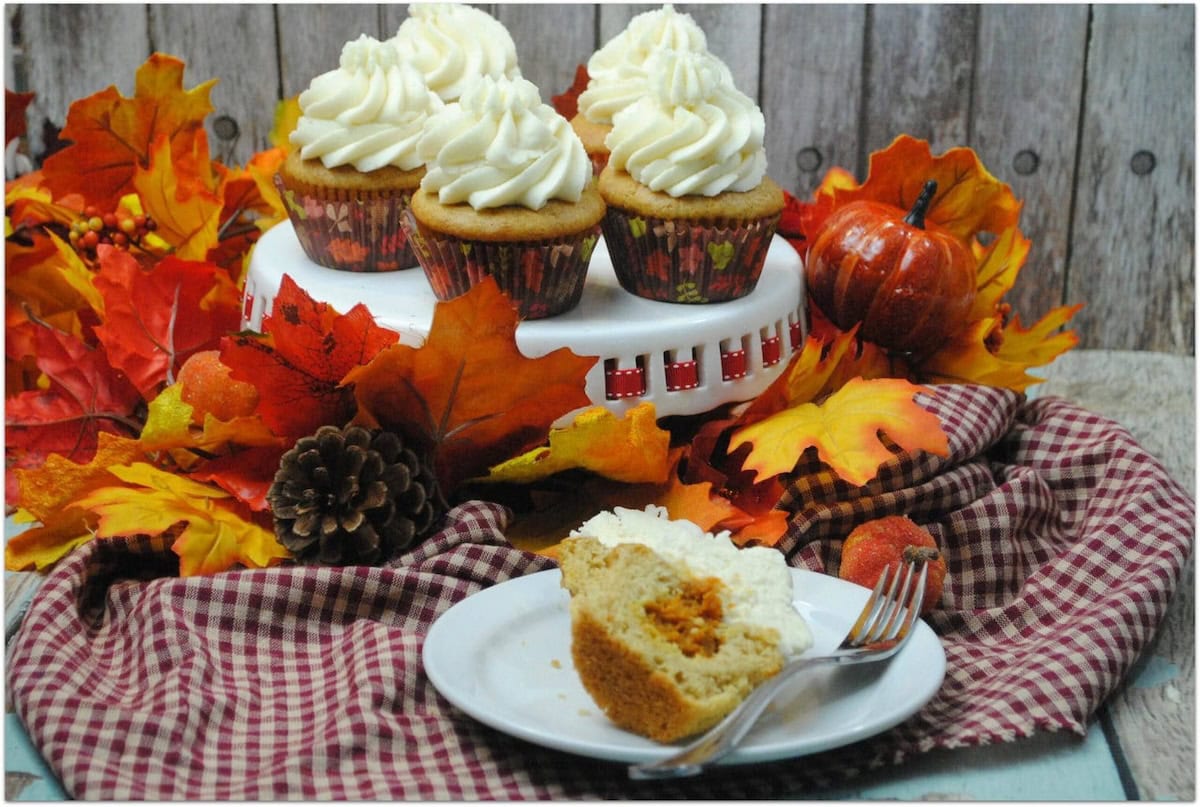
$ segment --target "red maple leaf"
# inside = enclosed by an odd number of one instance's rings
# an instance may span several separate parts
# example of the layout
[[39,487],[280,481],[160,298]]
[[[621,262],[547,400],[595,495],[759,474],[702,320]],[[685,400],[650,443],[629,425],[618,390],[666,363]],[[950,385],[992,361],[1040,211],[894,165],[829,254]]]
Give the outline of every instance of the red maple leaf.
[[222,336],[236,330],[240,323],[241,300],[236,288],[225,269],[212,264],[167,257],[146,270],[126,251],[102,245],[98,250],[99,270],[92,281],[104,300],[104,323],[95,329],[97,337],[105,347],[113,367],[124,372],[147,400],[151,399],[163,384],[174,380],[174,373],[193,352],[217,347]]
[[49,379],[46,388],[25,391],[6,399],[6,449],[11,461],[17,454],[17,464],[26,467],[39,464],[52,452],[77,462],[87,462],[94,453],[100,431],[135,436],[141,426],[132,417],[141,400],[136,389],[123,374],[113,369],[103,346],[90,347],[76,337],[37,323],[27,322],[8,330],[25,330],[24,338],[34,346],[37,368]]
[[360,304],[341,315],[326,303],[315,301],[286,274],[270,315],[263,319],[264,336],[243,334],[222,339],[221,361],[230,368],[233,379],[254,383],[260,393],[257,412],[276,435],[294,441],[327,424],[343,425],[354,415],[354,391],[341,385],[348,371],[371,360],[380,350],[399,341],[398,333],[377,326],[368,309]]
[[586,65],[580,63],[577,67],[572,85],[561,94],[552,96],[552,104],[556,112],[568,120],[576,116],[578,112],[578,97],[586,89],[589,82],[589,76]]
[[5,142],[6,146],[14,140],[24,135],[26,131],[27,122],[26,117],[26,109],[35,97],[35,93],[19,92],[14,92],[5,88]]

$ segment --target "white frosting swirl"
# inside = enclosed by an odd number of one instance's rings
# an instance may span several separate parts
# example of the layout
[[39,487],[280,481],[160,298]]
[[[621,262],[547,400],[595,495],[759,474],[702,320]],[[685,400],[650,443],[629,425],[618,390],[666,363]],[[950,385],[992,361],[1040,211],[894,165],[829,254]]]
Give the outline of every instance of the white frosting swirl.
[[650,83],[648,93],[614,117],[613,128],[604,142],[610,151],[609,166],[625,171],[642,184],[675,197],[686,195],[714,196],[725,191],[749,191],[760,184],[767,170],[764,145],[765,119],[754,101],[734,87],[718,59],[705,52],[663,50],[653,54],[647,66]]
[[518,204],[539,211],[551,198],[577,202],[592,174],[591,164],[577,135],[563,117],[541,101],[537,87],[527,80],[483,77],[470,85],[457,102],[451,103],[430,119],[416,149],[427,167],[420,187],[436,195],[442,204],[468,203],[477,210]]
[[409,6],[409,16],[401,25],[391,41],[403,57],[412,61],[424,75],[428,86],[446,102],[456,100],[475,77],[516,78],[521,76],[514,42],[506,28],[486,12],[470,6],[454,3],[415,3]]
[[316,77],[298,99],[302,115],[289,139],[300,147],[300,156],[305,159],[319,159],[328,169],[347,164],[364,173],[390,165],[407,171],[420,167],[421,161],[416,152],[416,145],[428,116],[443,106],[442,101],[426,87],[423,77],[414,67],[400,60],[393,47],[364,35],[343,46],[339,68]]
[[644,12],[634,17],[622,32],[610,40],[591,57],[588,62],[589,84],[578,100],[578,112],[593,123],[609,125],[616,113],[635,102],[646,92],[648,78],[645,64],[652,54],[662,49],[705,51],[707,46],[705,34],[689,15],[676,12],[668,3],[660,9]]
[[604,80],[624,66],[641,67],[654,51],[664,48],[679,50],[705,51],[707,47],[706,36],[690,15],[677,12],[670,3],[661,8],[644,12],[633,17],[622,32],[611,39],[591,56],[587,64],[589,76],[593,79]]

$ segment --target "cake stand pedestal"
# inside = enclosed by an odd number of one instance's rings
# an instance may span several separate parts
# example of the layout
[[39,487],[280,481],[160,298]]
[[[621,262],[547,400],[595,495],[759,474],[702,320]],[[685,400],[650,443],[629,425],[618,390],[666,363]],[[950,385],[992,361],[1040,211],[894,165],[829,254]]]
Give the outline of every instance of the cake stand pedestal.
[[[756,291],[739,300],[701,305],[657,302],[631,295],[619,286],[603,238],[596,244],[580,304],[569,312],[547,319],[522,321],[516,329],[516,343],[523,354],[534,359],[566,346],[578,355],[600,357],[586,378],[586,392],[594,404],[603,405],[619,415],[641,402],[653,402],[658,416],[700,414],[726,403],[749,400],[762,393],[780,373],[807,337],[802,264],[793,247],[776,235],[770,247]],[[283,222],[263,235],[254,250],[246,280],[242,327],[260,331],[264,314],[270,310],[286,273],[312,297],[343,313],[361,302],[380,326],[399,332],[401,342],[419,347],[429,330],[437,301],[420,267],[385,273],[355,273],[327,269],[307,259],[290,222]]]

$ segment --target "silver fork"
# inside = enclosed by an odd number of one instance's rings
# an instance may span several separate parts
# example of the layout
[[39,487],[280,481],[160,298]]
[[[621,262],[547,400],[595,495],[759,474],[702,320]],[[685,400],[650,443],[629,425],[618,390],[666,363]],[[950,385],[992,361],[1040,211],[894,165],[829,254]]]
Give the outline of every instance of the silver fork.
[[774,698],[801,671],[823,664],[853,664],[883,660],[895,654],[909,635],[918,618],[928,571],[926,561],[934,559],[928,552],[907,557],[911,561],[897,568],[893,576],[885,569],[853,626],[837,648],[827,655],[809,657],[801,656],[787,663],[780,672],[755,689],[739,706],[719,723],[676,754],[660,760],[632,765],[628,768],[629,778],[637,780],[676,778],[696,775],[734,751]]

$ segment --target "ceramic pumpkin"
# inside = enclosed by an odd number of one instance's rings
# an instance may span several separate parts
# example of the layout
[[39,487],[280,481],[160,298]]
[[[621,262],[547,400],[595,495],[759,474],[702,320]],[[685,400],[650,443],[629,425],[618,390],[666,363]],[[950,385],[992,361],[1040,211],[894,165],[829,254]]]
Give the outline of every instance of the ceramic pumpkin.
[[861,322],[859,337],[894,351],[923,355],[937,349],[946,337],[965,323],[976,294],[976,262],[967,244],[935,223],[924,219],[938,185],[930,180],[907,214],[901,208],[875,201],[858,200],[839,207],[825,221],[814,237],[805,265],[808,294],[830,320],[845,331]]

